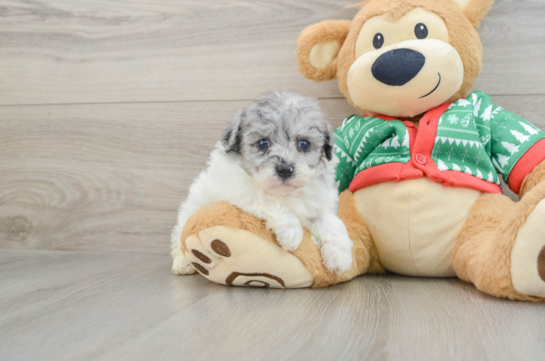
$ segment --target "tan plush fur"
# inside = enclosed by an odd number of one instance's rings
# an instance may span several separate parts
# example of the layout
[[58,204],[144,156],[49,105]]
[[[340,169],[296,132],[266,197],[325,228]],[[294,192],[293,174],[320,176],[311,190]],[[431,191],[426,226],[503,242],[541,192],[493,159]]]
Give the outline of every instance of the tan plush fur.
[[[352,193],[346,191],[341,196],[339,207],[339,215],[346,225],[350,236],[354,242],[353,255],[353,264],[351,270],[340,275],[328,273],[321,259],[320,249],[311,240],[310,234],[306,229],[303,241],[297,250],[292,253],[299,259],[314,278],[313,288],[317,288],[347,281],[367,272],[374,273],[385,272],[378,260],[378,254],[365,223],[356,210]],[[259,236],[265,241],[277,244],[275,235],[267,230],[264,221],[243,212],[239,209],[226,202],[219,202],[212,206],[200,210],[188,219],[182,234],[182,250],[186,252],[185,239],[192,234],[197,234],[201,231],[216,226],[222,226],[249,231]]]
[[[385,271],[379,261],[377,249],[373,241],[365,221],[357,210],[353,193],[347,190],[340,195],[339,208],[339,216],[346,225],[350,238],[354,241],[355,245],[354,251],[356,256],[361,255],[365,255],[369,259],[366,273],[384,273]],[[359,268],[365,272],[364,264]]]
[[545,161],[541,162],[531,173],[527,175],[520,188],[519,195],[521,198],[538,184],[545,179]]
[[495,296],[517,300],[544,302],[545,299],[520,294],[513,288],[511,280],[511,251],[519,230],[524,224],[527,218],[539,202],[545,198],[545,181],[530,191],[520,202],[515,203],[505,196],[497,194],[483,194],[475,204],[457,239],[453,252],[454,269],[460,279],[473,283],[479,290]]
[[299,37],[297,45],[297,62],[300,72],[306,77],[318,81],[325,81],[335,79],[337,71],[337,63],[333,64],[328,67],[321,69],[314,68],[311,64],[310,59],[310,54],[313,48],[317,44],[321,44],[333,41],[339,41],[340,45],[344,43],[350,27],[350,21],[344,20],[331,20],[312,25],[304,30]]
[[477,0],[479,1],[471,0],[468,4],[464,10],[464,14],[472,23],[475,28],[479,27],[481,22],[487,13],[488,13],[495,1],[496,0]]
[[[340,195],[339,210],[339,216],[346,225],[350,237],[354,243],[353,254],[353,264],[351,270],[340,275],[328,273],[322,263],[319,254],[319,249],[313,244],[306,242],[304,249],[302,244],[294,253],[301,261],[314,277],[315,281],[312,287],[319,288],[342,282],[345,282],[365,273],[381,273],[385,271],[378,261],[378,253],[365,222],[356,209],[353,194],[349,191],[345,191]],[[309,253],[314,256],[308,257]]]
[[259,236],[265,240],[272,243],[277,244],[275,237],[272,233],[266,230],[265,222],[255,217],[241,211],[241,210],[226,202],[219,202],[212,206],[198,210],[193,216],[189,218],[182,232],[182,250],[186,251],[184,240],[190,235],[197,234],[201,231],[219,225],[249,231]]

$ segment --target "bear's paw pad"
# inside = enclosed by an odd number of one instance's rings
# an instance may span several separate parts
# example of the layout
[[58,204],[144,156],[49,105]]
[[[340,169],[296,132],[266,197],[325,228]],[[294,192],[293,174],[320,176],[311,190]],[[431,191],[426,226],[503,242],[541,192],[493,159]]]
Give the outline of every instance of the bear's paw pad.
[[203,276],[216,283],[227,285],[263,288],[267,287],[274,288],[297,288],[310,287],[313,282],[313,278],[303,265],[299,259],[276,244],[266,240],[248,231],[221,226],[215,226],[188,237],[185,241],[187,249],[185,255],[194,268]]

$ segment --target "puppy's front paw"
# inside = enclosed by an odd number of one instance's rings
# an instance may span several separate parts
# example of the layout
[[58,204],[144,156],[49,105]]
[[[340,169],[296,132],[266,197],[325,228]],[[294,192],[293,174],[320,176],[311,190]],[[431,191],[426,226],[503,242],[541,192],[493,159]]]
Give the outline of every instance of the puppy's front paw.
[[183,254],[177,256],[173,259],[172,272],[177,275],[188,275],[196,273],[196,271],[194,267],[184,255]]
[[302,241],[304,232],[302,226],[299,224],[292,224],[287,226],[282,226],[276,229],[275,231],[278,242],[283,249],[287,251],[294,251],[298,248]]
[[352,252],[351,247],[345,247],[341,245],[331,242],[324,242],[321,249],[322,260],[328,271],[332,273],[336,272],[339,273],[345,272],[351,269],[352,265]]

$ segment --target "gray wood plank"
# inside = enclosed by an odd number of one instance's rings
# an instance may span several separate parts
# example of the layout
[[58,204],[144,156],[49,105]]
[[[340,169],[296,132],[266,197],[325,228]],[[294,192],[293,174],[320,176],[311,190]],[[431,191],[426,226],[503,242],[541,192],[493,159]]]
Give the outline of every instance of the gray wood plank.
[[[22,106],[4,107],[0,126],[0,248],[58,249],[63,250],[121,250],[167,253],[170,231],[175,222],[177,206],[184,199],[190,183],[204,167],[209,154],[234,110],[246,102],[209,102],[46,106]],[[545,96],[498,96],[493,99],[500,105],[519,114],[544,129]],[[355,112],[344,99],[328,99],[320,101],[333,126],[339,126],[343,118]]]
[[[111,276],[128,266],[133,268],[136,263],[144,268],[147,262],[165,258],[160,255],[141,254],[133,253],[129,254],[117,253],[84,253],[50,252],[27,250],[23,252],[3,249],[0,253],[0,294],[4,296],[0,298],[0,325],[16,318],[21,315],[36,311],[52,302],[56,302],[67,296],[93,287],[99,283],[103,284],[113,277]],[[88,265],[94,266],[90,269]]]
[[[114,0],[96,1],[42,0],[32,1],[2,0],[0,30],[0,104],[52,104],[77,103],[251,99],[261,92],[273,89],[287,88],[320,97],[340,97],[336,82],[316,84],[301,77],[295,62],[295,44],[300,31],[307,25],[329,19],[351,19],[357,10],[342,8],[358,1],[352,0],[301,1],[191,0],[151,0],[132,2]],[[545,24],[541,20],[545,15],[545,3],[541,0],[497,0],[496,4],[480,30],[485,50],[484,70],[476,85],[490,94],[545,94]]]
[[152,358],[156,349],[148,347],[143,343],[147,342],[159,348],[166,359],[182,355],[191,359],[296,360],[469,360],[488,359],[492,360],[541,359],[544,349],[542,331],[545,324],[542,305],[515,303],[486,296],[461,281],[453,279],[420,279],[395,276],[363,276],[346,284],[320,290],[300,290],[288,295],[248,294],[233,289],[229,298],[230,313],[225,312],[224,301],[204,300],[164,321],[155,327],[132,338],[120,347],[105,353],[101,360],[117,359],[129,360],[133,357]]
[[[16,262],[4,263],[2,269],[18,274],[14,277],[0,279],[0,360],[58,359],[73,360],[85,355],[87,359],[93,359],[92,353],[117,343],[125,337],[146,327],[200,300],[213,284],[201,277],[177,278],[170,274],[170,257],[147,254],[123,254],[56,252],[2,251],[4,258],[19,258]],[[51,258],[56,258],[60,265],[51,264]]]
[[389,275],[364,276],[345,284],[318,290],[278,290],[231,288],[213,284],[198,275],[178,277],[169,274],[169,256],[152,255],[5,250],[0,252],[0,276],[7,272],[17,276],[0,278],[0,360],[148,360],[152,359],[215,360],[438,360],[468,360],[479,359],[502,360],[541,360],[545,347],[543,336],[545,321],[543,305],[495,299],[478,292],[470,285],[455,279],[422,279]]

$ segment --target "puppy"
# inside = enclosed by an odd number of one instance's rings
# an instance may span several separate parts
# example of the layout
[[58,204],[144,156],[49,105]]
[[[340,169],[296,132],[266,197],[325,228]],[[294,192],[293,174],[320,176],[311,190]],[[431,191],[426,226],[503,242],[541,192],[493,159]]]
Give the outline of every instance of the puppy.
[[181,232],[188,218],[198,210],[220,201],[226,201],[248,213],[266,221],[267,228],[275,233],[279,244],[287,251],[295,251],[303,239],[303,226],[311,231],[313,241],[321,250],[323,263],[330,272],[343,272],[351,269],[353,244],[342,221],[337,216],[338,194],[334,173],[338,160],[333,151],[333,136],[329,125],[315,100],[291,92],[271,92],[263,95],[237,114],[223,134],[223,138],[211,155],[207,169],[202,172],[191,186],[186,201],[180,206],[177,224],[172,233],[173,272],[177,274],[194,274],[194,268],[185,258],[181,250]]

